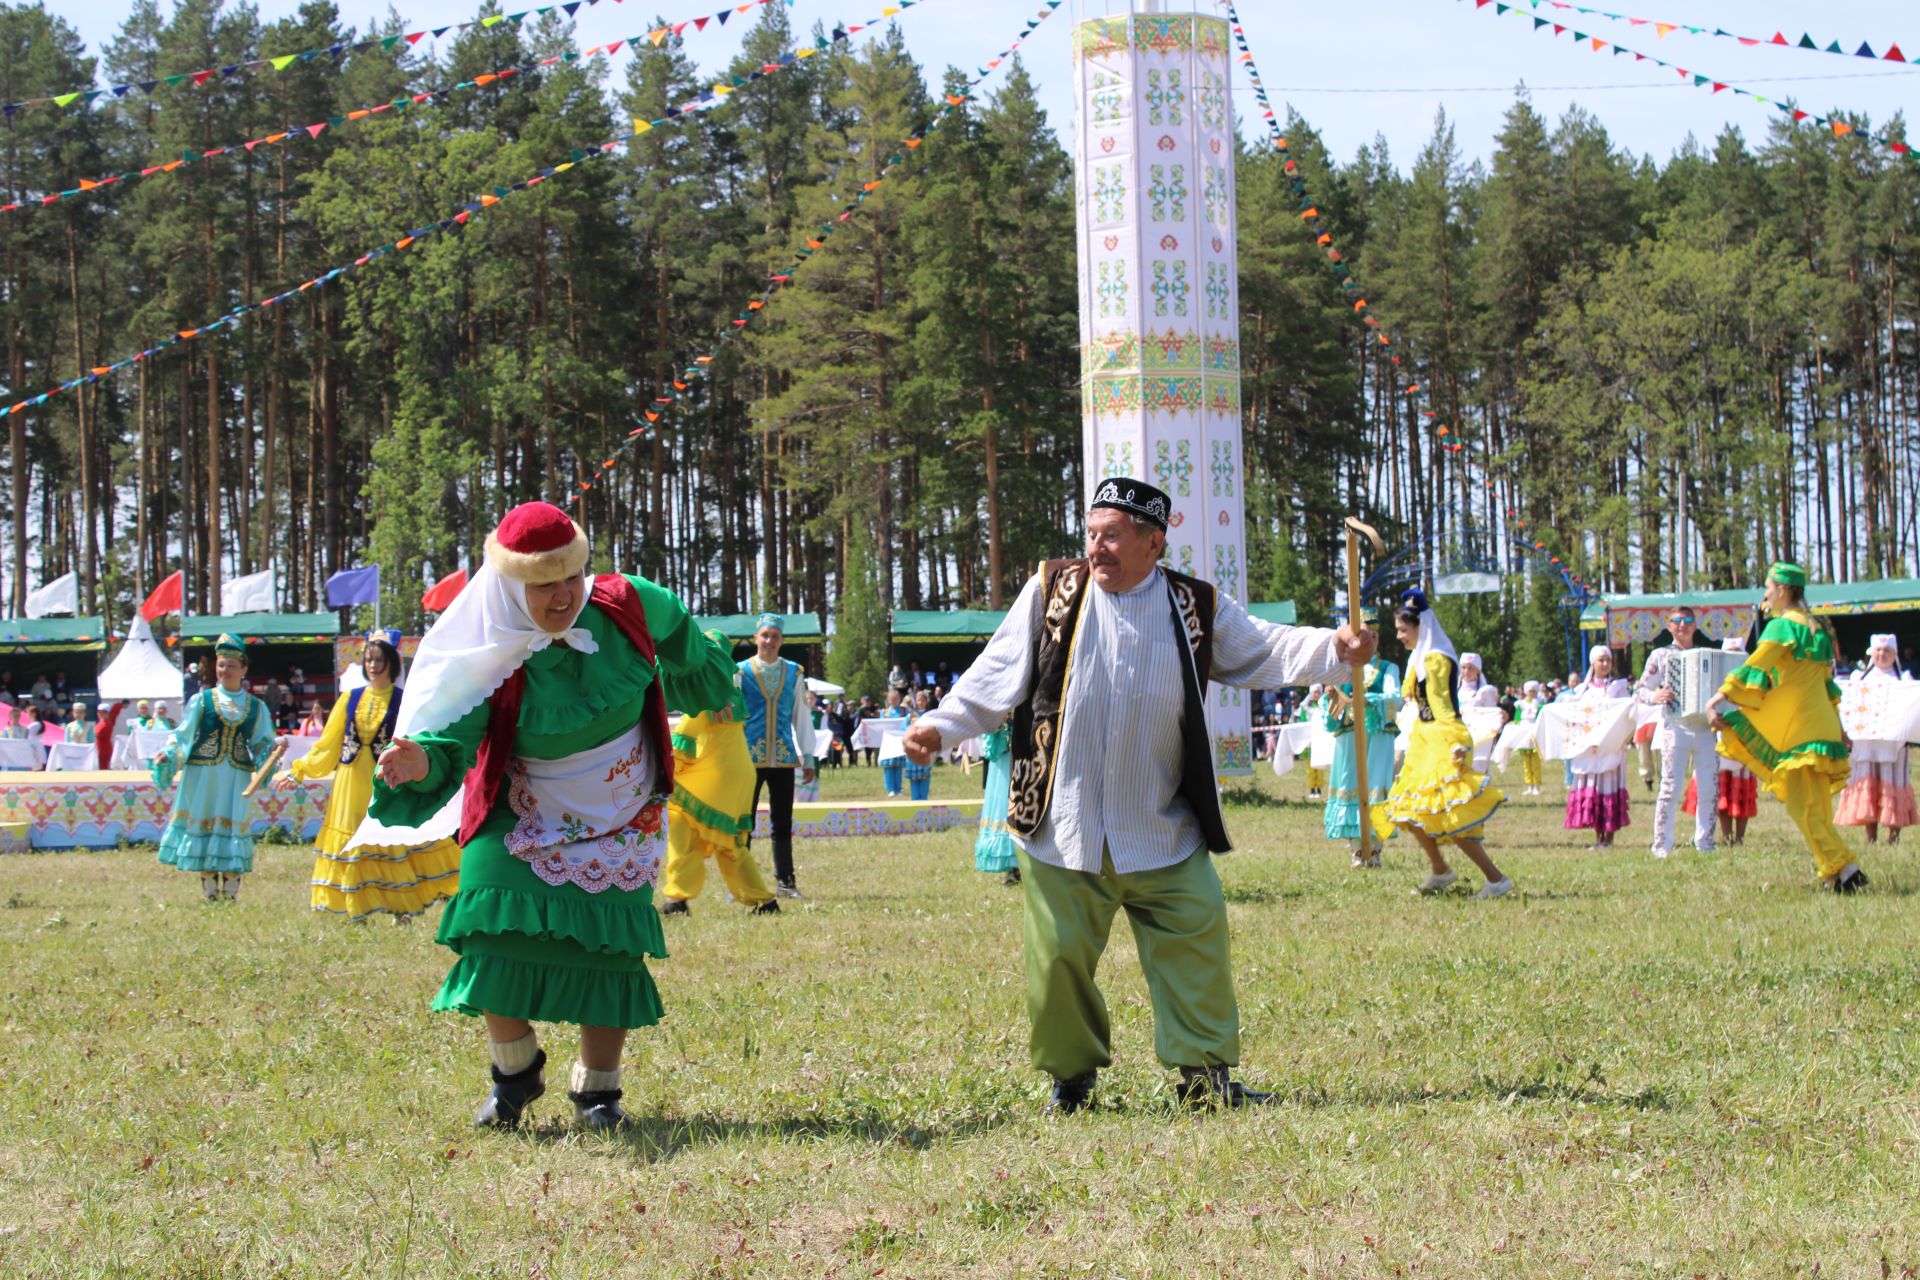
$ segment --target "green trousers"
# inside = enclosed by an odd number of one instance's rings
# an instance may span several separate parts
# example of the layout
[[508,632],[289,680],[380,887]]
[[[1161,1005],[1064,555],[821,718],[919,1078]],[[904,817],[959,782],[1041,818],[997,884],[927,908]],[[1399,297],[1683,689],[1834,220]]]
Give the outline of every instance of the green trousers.
[[1020,852],[1025,912],[1024,932],[1033,1065],[1059,1079],[1111,1065],[1111,1022],[1095,976],[1116,912],[1124,908],[1131,924],[1154,1011],[1156,1055],[1166,1068],[1237,1065],[1240,1047],[1238,1010],[1231,974],[1225,899],[1211,854],[1203,849],[1172,868],[1118,875],[1106,856],[1099,876],[1041,863]]

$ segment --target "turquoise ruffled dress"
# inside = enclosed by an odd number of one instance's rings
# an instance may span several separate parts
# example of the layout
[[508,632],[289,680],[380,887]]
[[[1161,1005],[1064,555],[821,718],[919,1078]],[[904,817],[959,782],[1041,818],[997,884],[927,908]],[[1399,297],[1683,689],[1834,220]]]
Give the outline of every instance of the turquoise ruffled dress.
[[[593,893],[572,882],[550,884],[507,848],[506,837],[517,821],[504,780],[488,819],[462,850],[459,889],[444,910],[436,939],[458,957],[433,1002],[433,1009],[594,1026],[634,1028],[656,1024],[663,1009],[646,961],[668,955],[649,884],[630,891],[612,885]],[[600,746],[638,726],[656,671],[604,612],[590,605],[575,624],[588,629],[599,649],[591,655],[557,643],[525,659],[525,691],[513,746],[517,758],[555,760]],[[728,654],[706,639],[678,597],[645,579],[628,575],[640,597],[661,670],[671,680],[679,710],[690,713],[719,710],[733,700],[735,669]],[[484,702],[445,730],[415,736],[430,762],[426,779],[394,789],[377,782],[370,815],[388,825],[418,826],[438,811],[462,784],[488,728],[490,705]]]
[[1010,731],[1003,725],[983,739],[983,752],[987,765],[984,797],[975,850],[976,869],[986,873],[1004,873],[1017,867],[1016,846],[1008,821],[1011,764]]
[[244,875],[252,872],[254,853],[250,799],[242,795],[252,774],[276,742],[266,704],[244,691],[229,695],[223,690],[207,689],[190,699],[181,725],[174,730],[166,748],[155,757],[150,770],[157,786],[166,787],[179,775],[173,810],[158,847],[158,862],[200,874]]

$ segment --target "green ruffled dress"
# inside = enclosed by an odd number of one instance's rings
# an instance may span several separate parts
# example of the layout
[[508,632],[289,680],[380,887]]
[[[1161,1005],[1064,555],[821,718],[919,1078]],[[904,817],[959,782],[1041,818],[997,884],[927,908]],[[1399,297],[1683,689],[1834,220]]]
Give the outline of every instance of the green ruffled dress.
[[[434,1009],[582,1025],[633,1028],[656,1024],[663,1008],[645,961],[668,955],[650,886],[629,892],[612,885],[594,894],[573,883],[550,885],[505,846],[515,822],[504,781],[489,818],[462,850],[460,887],[441,917],[437,940],[459,957],[432,1003]],[[579,619],[600,647],[590,656],[559,643],[529,656],[514,752],[522,758],[554,760],[602,745],[638,725],[655,671],[603,611],[589,605]],[[735,690],[731,656],[706,639],[679,598],[645,579],[628,575],[640,597],[661,670],[671,679],[681,711],[711,711],[728,705]],[[432,816],[462,784],[487,730],[490,707],[485,702],[444,730],[415,737],[430,762],[426,779],[396,789],[377,782],[370,815],[388,825],[418,826]]]

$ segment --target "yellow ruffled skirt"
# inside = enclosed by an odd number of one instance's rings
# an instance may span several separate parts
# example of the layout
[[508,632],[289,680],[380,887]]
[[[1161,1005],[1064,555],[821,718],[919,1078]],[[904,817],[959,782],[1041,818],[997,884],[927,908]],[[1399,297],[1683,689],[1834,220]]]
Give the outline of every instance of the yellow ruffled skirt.
[[343,856],[320,853],[316,858],[311,883],[311,910],[343,915],[352,922],[382,911],[403,916],[421,913],[438,900],[451,898],[459,886],[461,850],[453,840],[445,840],[420,850],[363,848]]
[[1411,733],[1404,763],[1385,802],[1371,809],[1374,829],[1383,839],[1399,826],[1422,832],[1443,843],[1482,838],[1484,823],[1505,800],[1504,792],[1489,782],[1488,776],[1472,771],[1472,738],[1464,724],[1421,721]]
[[365,750],[354,763],[336,768],[325,823],[315,843],[316,858],[311,879],[311,909],[358,921],[381,911],[405,917],[423,912],[435,902],[452,897],[459,887],[461,848],[451,839],[418,849],[372,847],[342,853],[368,809],[372,793],[373,753]]

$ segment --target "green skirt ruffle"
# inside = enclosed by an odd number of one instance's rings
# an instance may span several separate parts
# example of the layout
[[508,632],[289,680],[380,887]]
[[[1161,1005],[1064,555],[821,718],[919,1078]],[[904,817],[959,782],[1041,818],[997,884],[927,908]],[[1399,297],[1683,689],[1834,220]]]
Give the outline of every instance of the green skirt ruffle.
[[645,960],[667,957],[664,935],[650,887],[630,892],[611,887],[593,895],[573,884],[549,885],[504,847],[512,815],[499,811],[462,851],[460,887],[441,917],[437,940],[459,957],[434,1000],[433,1009],[475,1015],[485,1012],[533,1021],[630,1028],[655,1025],[664,1012]]

